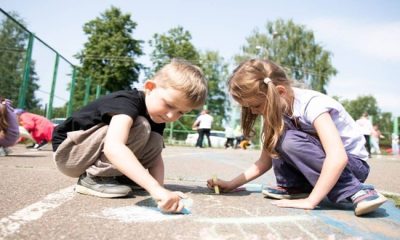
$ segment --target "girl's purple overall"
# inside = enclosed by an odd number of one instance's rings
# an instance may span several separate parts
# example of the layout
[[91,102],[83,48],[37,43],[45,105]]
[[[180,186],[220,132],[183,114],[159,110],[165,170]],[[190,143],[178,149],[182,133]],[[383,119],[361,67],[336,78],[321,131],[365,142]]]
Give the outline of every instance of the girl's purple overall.
[[[303,131],[296,126],[295,121],[285,116],[285,130],[278,142],[276,149],[280,157],[279,159],[273,159],[273,166],[278,186],[287,187],[294,187],[310,189],[315,185],[320,175],[323,164],[326,156],[320,141],[317,137],[309,134]],[[339,202],[351,196],[360,190],[369,173],[369,165],[358,157],[347,153],[348,159],[348,163],[334,187],[327,196],[332,202]]]

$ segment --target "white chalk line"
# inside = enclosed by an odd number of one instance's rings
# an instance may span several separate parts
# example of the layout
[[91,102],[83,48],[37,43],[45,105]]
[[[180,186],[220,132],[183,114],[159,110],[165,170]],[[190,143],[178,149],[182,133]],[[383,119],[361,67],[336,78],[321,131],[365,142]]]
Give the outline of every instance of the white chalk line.
[[194,220],[196,221],[205,223],[220,224],[259,224],[280,223],[288,223],[286,222],[292,223],[296,221],[311,221],[315,219],[316,218],[308,215],[299,215],[297,216],[276,216],[242,217],[237,217],[215,218],[199,218]]
[[100,214],[96,213],[89,214],[85,214],[85,216],[97,218],[110,219],[115,220],[126,223],[150,222],[156,222],[168,220],[173,220],[178,219],[183,217],[185,215],[177,214],[165,214],[163,213],[155,207],[133,206],[124,206],[126,207],[110,208],[106,208],[102,210]]
[[22,226],[28,223],[39,219],[47,212],[58,207],[59,206],[68,201],[74,196],[74,185],[55,192],[48,195],[40,201],[30,205],[12,214],[7,217],[0,219],[0,238],[4,238],[10,235],[17,233]]

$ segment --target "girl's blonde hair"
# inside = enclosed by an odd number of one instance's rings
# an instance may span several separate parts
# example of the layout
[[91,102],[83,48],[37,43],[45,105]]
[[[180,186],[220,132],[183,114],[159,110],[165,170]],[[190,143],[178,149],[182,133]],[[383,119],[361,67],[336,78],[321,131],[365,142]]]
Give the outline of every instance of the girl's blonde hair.
[[[250,106],[264,104],[263,117],[264,117],[263,138],[263,147],[273,155],[277,155],[275,148],[284,126],[283,117],[285,113],[291,114],[291,106],[290,102],[281,101],[281,97],[276,87],[278,85],[284,86],[286,89],[290,89],[291,82],[287,77],[284,70],[279,66],[271,61],[265,60],[252,59],[243,62],[235,69],[228,82],[230,92],[235,100],[242,105],[242,110],[241,123],[244,135],[249,138],[254,132],[253,127],[258,115],[252,113]],[[244,100],[249,106],[243,105]]]
[[207,82],[201,69],[187,61],[182,59],[172,59],[172,61],[160,69],[155,75],[152,79],[163,87],[171,87],[184,93],[186,97],[192,108],[197,108],[201,106],[205,103],[207,95]]
[[9,124],[8,123],[8,116],[7,105],[2,103],[6,100],[2,97],[0,97],[0,131],[3,131],[6,135],[8,128]]

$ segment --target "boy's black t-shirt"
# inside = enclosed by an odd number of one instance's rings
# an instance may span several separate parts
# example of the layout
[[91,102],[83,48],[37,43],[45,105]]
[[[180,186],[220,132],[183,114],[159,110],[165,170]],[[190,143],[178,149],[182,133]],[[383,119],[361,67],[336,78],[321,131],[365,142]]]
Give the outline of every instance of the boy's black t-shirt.
[[52,143],[53,151],[56,151],[58,147],[67,137],[68,132],[80,130],[86,130],[100,123],[104,123],[108,125],[110,123],[112,115],[121,114],[125,114],[129,116],[134,120],[139,116],[145,117],[149,122],[153,131],[163,135],[163,131],[165,127],[165,123],[159,124],[152,121],[148,115],[145,103],[145,97],[144,92],[135,89],[131,90],[121,90],[102,97],[92,102],[73,114],[61,124],[54,129]]

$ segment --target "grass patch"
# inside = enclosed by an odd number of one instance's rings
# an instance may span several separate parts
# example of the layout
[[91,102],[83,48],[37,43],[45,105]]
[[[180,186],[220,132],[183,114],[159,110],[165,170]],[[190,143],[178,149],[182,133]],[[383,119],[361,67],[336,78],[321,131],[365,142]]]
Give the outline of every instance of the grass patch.
[[397,196],[388,194],[384,194],[385,196],[386,197],[392,199],[394,202],[396,207],[399,208],[400,208],[400,196]]

